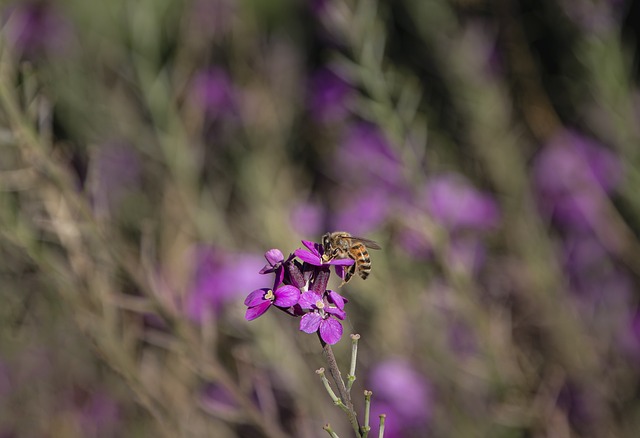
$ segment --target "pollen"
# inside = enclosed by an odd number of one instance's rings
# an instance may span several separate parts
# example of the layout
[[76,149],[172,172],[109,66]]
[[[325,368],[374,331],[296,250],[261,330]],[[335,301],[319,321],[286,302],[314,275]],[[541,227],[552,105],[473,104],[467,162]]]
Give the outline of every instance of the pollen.
[[275,297],[275,296],[272,290],[270,288],[264,296],[264,299],[270,300],[273,301],[273,300]]
[[319,309],[323,309],[325,306],[324,301],[322,300],[318,300],[316,303],[316,307]]

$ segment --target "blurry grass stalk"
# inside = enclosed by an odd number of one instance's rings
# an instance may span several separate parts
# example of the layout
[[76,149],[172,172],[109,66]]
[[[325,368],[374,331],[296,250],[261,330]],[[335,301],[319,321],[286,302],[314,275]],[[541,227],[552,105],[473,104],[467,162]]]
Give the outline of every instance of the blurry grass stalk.
[[[131,278],[139,289],[153,304],[153,308],[173,329],[175,340],[166,345],[180,345],[176,358],[183,369],[181,373],[192,382],[200,375],[222,385],[247,414],[247,419],[271,438],[287,436],[274,420],[263,415],[255,405],[236,385],[231,377],[211,354],[203,355],[203,341],[172,304],[159,294],[150,262],[144,263],[146,254],[141,254],[142,263],[137,259],[136,251],[121,241],[117,234],[96,220],[87,201],[75,188],[71,171],[53,157],[51,139],[46,128],[44,138],[33,127],[32,120],[20,110],[17,97],[9,85],[13,82],[14,69],[5,51],[1,60],[0,79],[0,104],[7,116],[16,140],[15,144],[25,163],[39,170],[33,187],[48,215],[52,229],[67,254],[69,265],[44,245],[38,245],[34,232],[25,227],[26,221],[17,220],[4,234],[24,249],[39,267],[56,281],[57,288],[82,332],[91,338],[107,363],[126,379],[141,404],[158,422],[160,432],[166,436],[177,436],[184,426],[185,413],[197,406],[193,396],[193,408],[183,404],[184,397],[165,397],[162,389],[144,376],[145,369],[134,359],[138,332],[127,327],[105,269],[109,266],[122,268]],[[189,389],[193,384],[163,379],[164,387]],[[87,295],[86,290],[97,292]]]
[[[504,223],[509,223],[507,244],[521,257],[524,266],[528,271],[526,297],[539,313],[556,321],[565,321],[546,333],[557,346],[557,352],[566,366],[580,374],[591,375],[594,370],[594,354],[584,336],[580,321],[570,316],[561,289],[561,279],[550,242],[536,213],[528,181],[525,162],[517,143],[523,141],[512,126],[517,126],[512,118],[511,105],[506,98],[508,94],[499,84],[486,73],[486,59],[482,59],[473,49],[475,42],[471,34],[472,30],[463,28],[454,17],[453,12],[447,12],[448,5],[443,1],[426,3],[406,0],[415,24],[427,46],[432,49],[444,68],[449,72],[443,76],[448,79],[450,88],[457,90],[455,102],[459,110],[467,119],[470,133],[467,139],[485,166],[501,198],[505,213]],[[434,19],[442,15],[450,18],[444,26],[449,31],[443,32],[441,22],[437,28]],[[564,345],[573,345],[571,352],[564,349]]]
[[383,12],[379,3],[374,0],[336,0],[328,3],[324,21],[326,28],[334,29],[346,40],[351,58],[338,53],[333,54],[337,70],[347,72],[347,80],[356,87],[361,86],[366,94],[358,96],[357,105],[353,110],[365,119],[382,128],[392,147],[396,149],[404,164],[403,170],[408,181],[416,183],[424,179],[424,172],[421,167],[426,151],[427,130],[424,116],[418,112],[422,97],[422,90],[418,79],[406,72],[397,71],[385,58],[386,44],[386,32],[380,16]]

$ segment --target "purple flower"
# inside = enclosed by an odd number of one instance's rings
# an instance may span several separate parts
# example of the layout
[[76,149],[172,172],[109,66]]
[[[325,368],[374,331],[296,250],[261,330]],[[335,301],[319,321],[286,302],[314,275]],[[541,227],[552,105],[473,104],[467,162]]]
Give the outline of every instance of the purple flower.
[[541,209],[561,225],[581,229],[590,228],[599,218],[604,195],[612,193],[620,181],[622,175],[620,162],[611,152],[591,140],[572,131],[566,131],[554,137],[540,153],[534,162],[533,176],[539,195]]
[[334,259],[326,261],[323,255],[324,251],[322,245],[309,241],[303,240],[302,243],[308,250],[308,252],[301,248],[294,251],[294,254],[303,261],[311,265],[316,266],[334,265],[339,266],[347,266],[352,265],[356,262],[350,258],[340,259]]
[[207,383],[200,394],[202,404],[203,403],[210,411],[216,412],[221,415],[237,414],[238,408],[230,392],[226,390],[223,386],[212,383]]
[[312,117],[317,121],[321,123],[326,123],[337,122],[345,119],[348,114],[348,101],[353,95],[353,91],[350,85],[332,71],[326,68],[320,70],[313,75],[310,87],[309,107]]
[[423,230],[418,230],[407,226],[400,230],[399,231],[396,240],[401,248],[411,257],[419,259],[431,259],[433,255],[433,244]]
[[[312,333],[319,332],[321,339],[328,344],[332,345],[338,342],[342,336],[343,330],[341,323],[330,316],[343,320],[346,316],[344,309],[344,300],[337,293],[330,291],[333,295],[334,305],[332,305],[319,294],[312,292],[306,292],[301,295],[299,304],[302,309],[311,311],[302,316],[300,323],[300,330],[306,333]],[[336,300],[336,295],[341,298]]]
[[272,305],[281,308],[288,308],[297,304],[300,298],[300,290],[294,286],[288,285],[284,285],[274,291],[268,288],[257,289],[250,293],[245,300],[244,303],[248,308],[245,315],[245,319],[249,321],[256,319],[267,311]]
[[433,391],[427,379],[413,368],[409,363],[401,359],[391,359],[380,364],[373,370],[369,380],[373,383],[372,389],[377,400],[384,401],[391,407],[405,425],[414,425],[430,421],[433,411]]
[[227,302],[236,300],[239,295],[244,295],[247,290],[255,290],[264,284],[264,277],[257,273],[263,262],[260,256],[253,254],[239,254],[229,253],[222,250],[209,247],[199,247],[194,250],[192,257],[195,268],[186,304],[186,312],[193,321],[201,322],[208,312],[219,312]]
[[377,397],[377,393],[374,393],[371,405],[370,416],[370,424],[371,430],[369,436],[377,437],[379,432],[379,415],[384,414],[386,415],[384,437],[387,438],[407,438],[407,431],[403,424],[401,418],[396,411],[395,407]]
[[268,264],[264,266],[260,272],[262,274],[274,272],[280,267],[284,261],[284,256],[282,252],[278,249],[270,249],[265,254],[265,259],[267,260]]
[[322,207],[320,204],[312,202],[300,202],[293,206],[290,213],[290,222],[295,231],[303,235],[316,235],[320,234],[323,227],[324,212]]
[[578,436],[586,435],[589,431],[593,430],[593,426],[600,421],[603,410],[599,397],[593,395],[589,389],[580,386],[574,382],[568,380],[560,390],[557,399],[557,404],[562,410],[566,412],[568,419],[573,429],[577,431]]
[[354,193],[349,196],[349,202],[345,202],[343,207],[336,214],[331,223],[331,229],[347,229],[356,235],[364,235],[380,226],[386,219],[393,210],[394,202],[395,197],[390,196],[390,194],[383,191],[373,191],[369,188],[361,191],[360,193]]
[[212,68],[200,72],[195,76],[191,85],[190,96],[192,101],[198,109],[213,119],[232,108],[234,104],[232,83],[227,73],[223,70],[219,68]]
[[485,230],[495,227],[499,220],[499,213],[496,201],[490,196],[475,189],[463,176],[458,174],[449,173],[432,178],[426,187],[423,205],[436,221],[451,229],[457,229],[462,228],[466,229]]
[[334,305],[339,309],[343,311],[345,304],[349,301],[336,292],[332,290],[328,290],[326,296],[327,294],[327,299],[329,303]]
[[[618,319],[620,313],[624,313],[624,309],[629,308],[634,289],[632,277],[620,267],[592,233],[584,232],[570,233],[566,238],[564,244],[564,268],[568,275],[569,283],[576,305],[580,310],[580,314],[589,320],[590,326],[594,327],[598,319],[605,321],[613,321]],[[597,330],[601,336],[605,336],[605,330]],[[610,326],[610,322],[605,322],[606,326]]]
[[121,426],[121,411],[119,406],[115,400],[106,394],[94,391],[80,408],[79,418],[83,433],[83,436],[89,437],[96,436],[116,436]]
[[342,325],[336,318],[342,320],[347,316],[344,310],[347,300],[334,291],[326,289],[331,274],[330,265],[334,265],[338,274],[342,276],[344,266],[353,264],[355,260],[343,259],[326,261],[323,255],[323,248],[320,244],[308,241],[301,241],[307,249],[298,249],[286,261],[281,250],[273,249],[266,252],[267,263],[259,273],[265,274],[270,273],[276,274],[273,289],[264,288],[253,290],[245,300],[245,304],[248,308],[244,317],[248,320],[253,320],[265,313],[271,306],[275,306],[294,317],[301,317],[299,330],[309,333],[319,333],[320,339],[328,344],[336,344],[342,336]]
[[453,236],[449,246],[449,250],[446,256],[447,261],[454,271],[464,272],[471,276],[475,275],[483,265],[486,257],[486,252],[483,242],[478,238],[474,236],[464,236],[466,237]]
[[261,274],[276,273],[276,279],[274,283],[277,287],[283,281],[285,273],[285,265],[293,258],[292,254],[286,261],[282,252],[278,249],[271,249],[265,253],[265,257],[268,263],[258,272]]
[[336,153],[335,166],[332,167],[336,170],[335,175],[338,181],[344,185],[365,187],[370,188],[373,183],[378,190],[393,193],[405,189],[404,167],[400,158],[378,127],[369,123],[360,122],[350,126]]
[[67,50],[72,39],[71,24],[53,7],[52,2],[38,1],[28,1],[12,5],[4,11],[3,21],[8,42],[19,55],[32,59],[53,54],[62,54]]

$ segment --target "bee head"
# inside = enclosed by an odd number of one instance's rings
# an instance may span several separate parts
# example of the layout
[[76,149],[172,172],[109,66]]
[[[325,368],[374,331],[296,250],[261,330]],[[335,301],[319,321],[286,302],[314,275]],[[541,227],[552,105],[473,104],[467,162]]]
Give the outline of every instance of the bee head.
[[330,233],[327,233],[323,235],[322,239],[322,243],[325,250],[326,252],[330,246]]

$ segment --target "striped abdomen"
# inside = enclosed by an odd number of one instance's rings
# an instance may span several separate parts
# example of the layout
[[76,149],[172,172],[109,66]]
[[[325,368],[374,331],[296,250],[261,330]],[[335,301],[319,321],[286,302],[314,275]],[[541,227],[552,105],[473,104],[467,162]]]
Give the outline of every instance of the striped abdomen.
[[365,245],[355,240],[349,250],[349,256],[355,261],[354,265],[350,266],[343,281],[348,282],[351,277],[357,272],[362,279],[366,279],[369,275],[371,270],[371,262],[369,254]]

